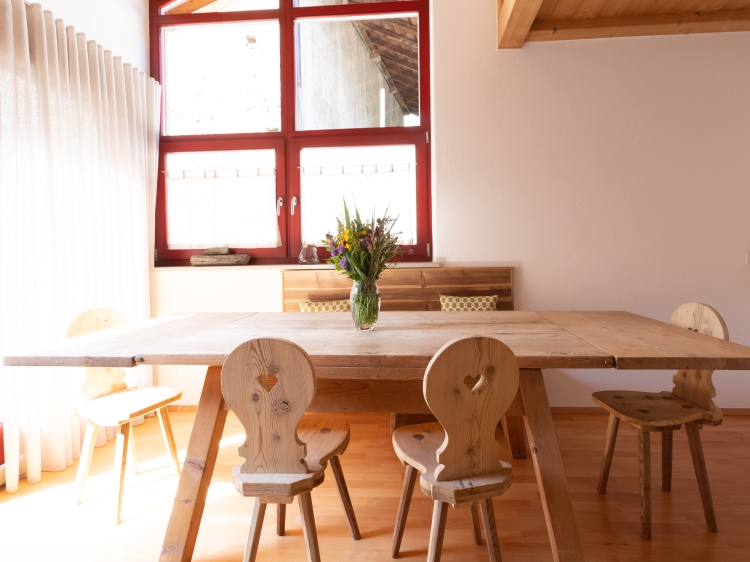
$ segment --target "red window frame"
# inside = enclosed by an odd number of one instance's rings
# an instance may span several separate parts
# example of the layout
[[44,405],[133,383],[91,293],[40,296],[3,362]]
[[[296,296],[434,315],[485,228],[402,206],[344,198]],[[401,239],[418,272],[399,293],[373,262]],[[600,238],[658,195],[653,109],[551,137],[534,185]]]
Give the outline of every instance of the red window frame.
[[[430,83],[429,0],[407,0],[309,7],[293,7],[294,0],[279,0],[279,9],[197,14],[162,15],[159,10],[172,2],[163,0],[150,0],[150,75],[163,84],[163,52],[162,31],[164,27],[213,23],[231,23],[278,20],[280,25],[281,93],[281,132],[181,136],[164,136],[164,96],[162,96],[162,133],[160,137],[159,174],[157,186],[156,225],[156,266],[188,265],[190,256],[200,254],[203,250],[170,250],[167,246],[167,229],[166,180],[164,172],[164,156],[171,152],[275,148],[277,152],[277,197],[284,197],[279,220],[282,244],[279,248],[255,249],[233,248],[237,253],[248,252],[252,254],[251,264],[273,264],[296,263],[301,247],[301,215],[304,211],[304,203],[300,198],[299,154],[302,148],[321,146],[371,146],[389,144],[415,144],[417,152],[417,244],[407,247],[413,252],[403,261],[424,261],[430,259],[431,234],[430,151],[429,139],[431,118]],[[316,17],[387,15],[402,13],[419,13],[419,84],[420,126],[296,131],[295,126],[296,105],[295,90],[296,74],[294,40],[294,20]],[[295,195],[299,203],[294,215],[290,215],[290,202]],[[328,254],[321,245],[318,249],[321,258]]]

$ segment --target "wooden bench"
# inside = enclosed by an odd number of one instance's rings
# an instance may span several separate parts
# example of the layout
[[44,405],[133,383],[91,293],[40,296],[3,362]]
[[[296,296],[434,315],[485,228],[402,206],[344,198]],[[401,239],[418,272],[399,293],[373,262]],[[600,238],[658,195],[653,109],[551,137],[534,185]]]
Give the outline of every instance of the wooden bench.
[[[398,266],[385,271],[378,283],[381,296],[381,311],[441,311],[439,295],[466,296],[498,295],[497,310],[514,310],[513,267],[437,268],[411,268]],[[324,301],[348,299],[352,286],[352,280],[332,269],[296,269],[282,271],[283,312],[300,312],[299,301]]]
[[[441,311],[440,295],[461,296],[475,296],[498,295],[497,310],[514,310],[513,267],[451,267],[413,268],[397,266],[385,271],[378,283],[381,296],[381,311]],[[373,388],[361,389],[361,382],[353,383],[358,388],[353,389],[343,388],[348,381],[330,381],[320,380],[315,398],[311,406],[311,411],[326,411],[326,394],[354,393],[353,400],[362,399],[367,400],[374,413],[388,411],[391,415],[391,433],[400,426],[435,421],[422,397],[421,381],[415,381],[407,391],[402,385],[398,396],[394,396],[386,387],[388,382],[371,381],[367,383]],[[332,269],[296,269],[282,271],[283,312],[300,312],[300,301],[316,302],[348,299],[352,285],[352,280]],[[509,441],[515,458],[526,458],[525,430],[521,416],[506,415],[502,429]],[[424,406],[417,411],[405,411],[397,406],[398,398],[406,399],[408,395],[410,405],[417,401]],[[379,395],[383,400],[374,400]]]

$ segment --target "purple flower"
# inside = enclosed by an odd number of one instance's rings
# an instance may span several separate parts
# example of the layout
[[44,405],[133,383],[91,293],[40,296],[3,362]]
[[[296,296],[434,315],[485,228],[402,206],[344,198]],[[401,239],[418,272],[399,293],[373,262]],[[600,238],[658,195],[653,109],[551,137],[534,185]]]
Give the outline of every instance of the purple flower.
[[343,244],[337,248],[337,254],[340,254],[344,252],[345,248]]
[[371,240],[369,236],[365,236],[362,240],[363,245],[368,249],[370,249],[371,244]]
[[333,248],[331,251],[331,257],[334,257],[340,253],[338,249],[337,248]]
[[348,264],[348,262],[346,258],[341,258],[338,263],[338,265],[344,269],[346,269]]

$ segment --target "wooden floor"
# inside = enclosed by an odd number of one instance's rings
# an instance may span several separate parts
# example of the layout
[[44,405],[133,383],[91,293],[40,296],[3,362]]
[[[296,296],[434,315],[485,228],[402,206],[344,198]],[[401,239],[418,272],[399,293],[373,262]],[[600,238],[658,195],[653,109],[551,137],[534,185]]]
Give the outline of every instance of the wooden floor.
[[[653,540],[647,543],[639,538],[639,498],[635,432],[622,425],[606,497],[595,492],[607,419],[604,415],[555,415],[555,421],[583,545],[589,561],[687,561],[748,562],[750,552],[750,417],[728,417],[723,426],[702,431],[720,533],[707,532],[684,431],[675,434],[673,492],[665,493],[660,490],[660,445],[653,443]],[[30,486],[23,481],[17,494],[0,493],[0,561],[36,561],[75,562],[157,561],[176,486],[170,470],[155,417],[135,429],[140,471],[126,480],[122,525],[114,526],[113,442],[95,452],[90,480],[81,506],[73,506],[75,464],[62,473],[45,473],[42,483]],[[390,561],[391,536],[404,473],[391,448],[387,415],[349,415],[353,440],[342,462],[362,534],[362,541],[352,541],[330,473],[323,485],[312,493],[323,561]],[[231,467],[239,460],[235,452],[242,439],[240,425],[230,413],[195,553],[195,561],[241,561],[253,501],[239,496],[229,480]],[[531,460],[514,460],[514,485],[494,504],[504,561],[552,561],[549,543]],[[304,562],[305,551],[296,503],[288,508],[287,537],[276,537],[274,512],[269,510],[260,543],[259,562]],[[473,544],[467,510],[450,510],[443,552],[443,562],[487,561],[487,550]],[[416,489],[402,547],[402,560],[425,560],[432,504]],[[176,440],[183,457],[194,414],[177,412],[172,416]]]

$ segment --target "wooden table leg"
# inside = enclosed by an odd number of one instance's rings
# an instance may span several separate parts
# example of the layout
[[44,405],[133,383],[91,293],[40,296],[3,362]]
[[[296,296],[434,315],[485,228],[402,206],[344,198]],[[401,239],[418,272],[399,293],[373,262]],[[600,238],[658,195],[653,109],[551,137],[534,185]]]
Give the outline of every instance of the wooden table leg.
[[507,432],[507,436],[513,459],[527,459],[527,453],[524,424],[522,416],[506,415],[504,418],[505,428]]
[[163,562],[187,562],[191,560],[216,459],[227,414],[227,410],[222,409],[223,400],[221,390],[221,367],[213,366],[208,369],[197,411],[178,487],[159,560]]
[[524,419],[546,521],[555,562],[581,562],[585,559],[574,516],[572,504],[566,480],[561,456],[556,438],[551,412],[541,371],[529,369],[522,369],[520,379],[520,389],[526,415]]

